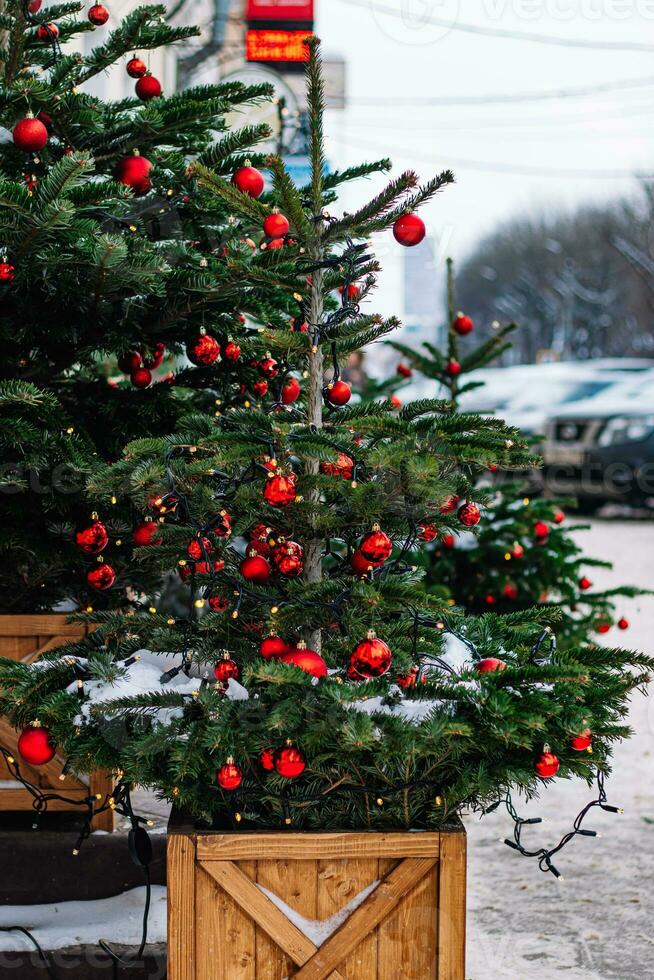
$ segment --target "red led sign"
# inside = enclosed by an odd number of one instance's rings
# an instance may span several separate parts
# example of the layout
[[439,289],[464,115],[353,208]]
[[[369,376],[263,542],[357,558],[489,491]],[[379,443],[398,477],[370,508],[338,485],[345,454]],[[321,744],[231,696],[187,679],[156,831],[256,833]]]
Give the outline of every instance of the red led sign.
[[251,20],[282,21],[314,21],[314,0],[247,0],[246,19]]
[[246,57],[248,62],[301,63],[309,60],[309,50],[305,42],[313,36],[313,32],[306,30],[257,29],[249,29],[246,34]]

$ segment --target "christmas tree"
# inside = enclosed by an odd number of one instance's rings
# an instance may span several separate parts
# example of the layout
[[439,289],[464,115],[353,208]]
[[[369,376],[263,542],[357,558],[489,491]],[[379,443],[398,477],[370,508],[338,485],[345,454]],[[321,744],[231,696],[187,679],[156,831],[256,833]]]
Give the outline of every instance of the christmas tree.
[[37,667],[5,662],[0,669],[0,709],[24,730],[23,759],[58,742],[73,771],[99,766],[114,770],[119,785],[148,785],[193,814],[227,827],[364,828],[440,826],[463,805],[492,805],[511,786],[532,794],[556,774],[586,779],[608,772],[612,743],[624,735],[628,697],[653,665],[647,657],[617,649],[577,648],[556,652],[549,608],[470,617],[428,589],[413,559],[422,528],[437,521],[440,531],[475,527],[492,492],[478,487],[477,474],[491,465],[522,467],[533,459],[518,434],[499,420],[457,413],[449,400],[422,400],[395,411],[391,404],[350,404],[351,389],[339,373],[350,355],[395,329],[399,322],[362,312],[360,304],[373,292],[379,270],[369,236],[393,231],[398,246],[415,246],[426,232],[417,210],[453,180],[449,170],[421,186],[412,171],[392,179],[372,201],[351,213],[336,213],[337,191],[346,180],[388,169],[387,161],[326,175],[323,130],[323,89],[318,40],[311,41],[308,67],[311,185],[297,191],[279,158],[271,157],[272,203],[254,200],[202,161],[190,168],[202,191],[226,202],[238,221],[252,221],[285,241],[265,276],[236,258],[244,285],[264,292],[272,306],[292,297],[295,307],[292,325],[266,322],[261,336],[269,355],[260,367],[277,385],[301,384],[301,398],[289,405],[235,407],[222,415],[194,410],[168,437],[135,438],[117,463],[96,470],[87,487],[92,499],[105,507],[118,487],[145,514],[153,497],[167,502],[159,547],[151,550],[150,563],[160,571],[181,568],[189,590],[191,615],[171,616],[160,610],[128,616],[110,611],[87,617],[98,628],[80,643],[46,654]]
[[[193,405],[238,404],[260,395],[261,379],[247,359],[265,353],[246,316],[272,318],[279,314],[255,284],[245,293],[234,270],[233,257],[253,257],[247,221],[232,222],[225,200],[202,191],[187,165],[193,159],[231,176],[247,194],[262,194],[262,175],[247,161],[248,148],[269,134],[264,126],[226,133],[225,114],[249,101],[269,95],[268,87],[230,83],[197,87],[165,95],[144,61],[145,51],[182,41],[198,33],[194,28],[169,26],[164,5],[135,9],[86,56],[72,49],[76,38],[109,19],[109,12],[98,3],[84,16],[78,2],[41,8],[40,1],[7,0],[0,16],[5,45],[0,66],[0,122],[6,129],[1,162],[0,339],[4,353],[0,374],[3,509],[0,521],[0,600],[4,613],[48,610],[62,598],[81,607],[126,604],[126,586],[149,590],[158,584],[143,565],[131,563],[131,549],[154,541],[154,524],[133,531],[132,513],[116,504],[99,518],[83,495],[84,481],[97,463],[114,459],[137,430],[143,436],[169,433]],[[119,61],[135,82],[134,98],[105,102],[86,92],[87,83]],[[253,260],[264,276],[270,253],[262,250]]]

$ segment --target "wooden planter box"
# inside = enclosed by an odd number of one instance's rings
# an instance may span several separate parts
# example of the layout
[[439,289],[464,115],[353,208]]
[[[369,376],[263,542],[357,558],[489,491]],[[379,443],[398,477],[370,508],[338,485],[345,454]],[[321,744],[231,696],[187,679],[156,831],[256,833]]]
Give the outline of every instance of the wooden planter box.
[[[379,832],[267,833],[199,831],[174,812],[169,827],[167,858],[168,906],[168,980],[415,980],[465,980],[466,836],[462,825],[438,832],[394,833]],[[312,922],[305,924],[292,913]]]
[[[31,662],[47,651],[84,637],[89,630],[85,624],[69,623],[67,615],[49,614],[25,615],[0,616],[0,656],[10,659]],[[32,768],[22,763],[21,770],[27,780],[45,790],[50,789],[72,799],[81,799],[93,794],[108,795],[113,789],[112,777],[100,771],[91,774],[88,785],[74,775],[68,775],[62,780],[60,776],[64,762],[58,755],[51,762],[43,766]],[[10,780],[5,772],[0,771],[0,811],[19,811],[32,809],[33,798],[29,792]],[[18,758],[17,747],[18,734],[8,721],[0,716],[0,743]],[[107,810],[94,819],[93,826],[96,830],[114,831],[113,810]],[[48,811],[75,810],[75,806],[56,800],[48,802]]]

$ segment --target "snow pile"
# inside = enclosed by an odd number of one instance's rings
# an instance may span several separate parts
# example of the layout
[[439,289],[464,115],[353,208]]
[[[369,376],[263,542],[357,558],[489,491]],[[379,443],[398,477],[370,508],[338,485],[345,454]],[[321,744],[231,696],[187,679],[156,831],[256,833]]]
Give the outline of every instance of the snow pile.
[[379,885],[379,880],[375,880],[357,895],[342,909],[330,918],[323,920],[313,920],[307,919],[284,903],[280,898],[259,884],[257,886],[262,893],[283,913],[285,917],[295,925],[315,946],[320,947],[336,931]]
[[[414,700],[403,699],[399,703],[391,705],[384,703],[385,697],[378,696],[347,703],[346,707],[351,710],[370,715],[379,713],[404,719],[409,723],[418,724],[434,710],[449,710],[451,703],[441,700],[432,699]],[[398,690],[398,688],[391,688],[391,694]]]

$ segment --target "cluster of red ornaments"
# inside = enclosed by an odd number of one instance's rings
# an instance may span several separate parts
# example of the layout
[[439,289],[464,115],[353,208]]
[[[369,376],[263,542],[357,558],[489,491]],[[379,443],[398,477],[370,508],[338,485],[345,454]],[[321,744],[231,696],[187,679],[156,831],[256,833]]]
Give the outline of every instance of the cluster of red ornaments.
[[117,573],[111,564],[104,562],[100,555],[107,546],[109,541],[109,535],[105,524],[94,516],[92,523],[77,531],[75,535],[75,543],[86,556],[98,557],[98,564],[88,571],[86,577],[88,586],[97,591],[104,591],[110,589],[116,581]]
[[[268,749],[262,750],[259,756],[259,762],[264,772],[270,773],[274,772],[283,778],[292,779],[298,778],[306,768],[306,758],[303,752],[289,741],[285,746],[276,750]],[[217,782],[221,789],[228,791],[234,791],[241,786],[244,776],[243,771],[235,762],[233,758],[229,757],[216,774]]]
[[162,86],[158,79],[149,72],[147,66],[143,60],[134,55],[127,64],[126,69],[128,75],[132,78],[137,79],[135,87],[135,93],[139,99],[145,102],[162,95]]
[[165,355],[165,345],[161,342],[157,342],[147,356],[137,351],[129,351],[118,358],[118,366],[124,373],[129,374],[131,382],[136,388],[145,389],[152,383],[152,370],[160,366]]

